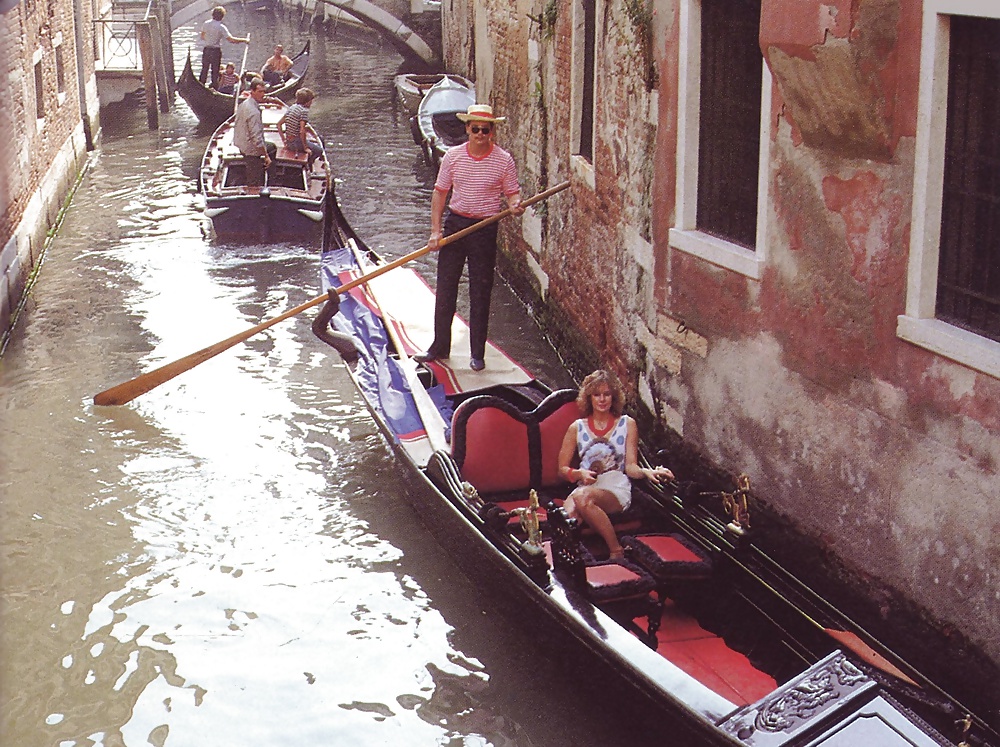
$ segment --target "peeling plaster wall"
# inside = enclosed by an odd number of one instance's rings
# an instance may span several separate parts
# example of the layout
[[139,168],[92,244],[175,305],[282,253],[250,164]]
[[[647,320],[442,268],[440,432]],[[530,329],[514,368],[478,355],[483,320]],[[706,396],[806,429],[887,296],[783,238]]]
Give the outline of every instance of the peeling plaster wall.
[[940,623],[960,631],[1000,666],[1000,513],[990,510],[1000,495],[1000,382],[904,342],[896,336],[897,317],[904,309],[913,181],[921,8],[918,0],[763,0],[759,44],[773,79],[769,132],[767,259],[759,281],[670,247],[669,232],[674,225],[678,153],[679,0],[656,0],[651,31],[659,85],[647,91],[638,39],[622,3],[598,0],[596,132],[593,166],[572,158],[574,2],[554,0],[555,20],[548,33],[541,22],[549,1],[449,0],[462,18],[487,18],[490,55],[477,55],[478,67],[493,62],[489,100],[510,117],[499,137],[517,158],[526,195],[568,178],[573,184],[522,224],[504,222],[502,233],[508,273],[578,376],[599,363],[618,372],[631,397],[721,469],[750,474],[757,496],[798,529],[830,549],[861,577],[895,590]]
[[[896,319],[904,308],[909,240],[920,22],[920,4],[901,0],[856,0],[852,2],[764,2],[760,43],[774,81],[767,264],[759,283],[657,243],[657,260],[669,259],[669,293],[663,309],[708,340],[705,358],[682,354],[678,372],[658,395],[677,409],[685,438],[701,447],[716,463],[750,473],[756,491],[778,511],[862,573],[900,591],[942,622],[960,630],[1000,663],[1000,549],[996,542],[1000,519],[992,507],[1000,493],[1000,382],[904,342],[896,337]],[[660,178],[674,180],[670,133],[660,132]],[[671,100],[661,102],[661,123],[673,115]],[[659,225],[653,235],[665,238],[668,225]]]

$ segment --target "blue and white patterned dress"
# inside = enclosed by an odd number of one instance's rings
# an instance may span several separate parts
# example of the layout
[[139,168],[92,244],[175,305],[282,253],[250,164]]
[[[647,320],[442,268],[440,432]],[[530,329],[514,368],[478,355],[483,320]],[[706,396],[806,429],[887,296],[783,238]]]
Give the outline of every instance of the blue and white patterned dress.
[[629,416],[621,415],[611,430],[602,436],[598,436],[592,431],[586,418],[576,420],[577,434],[577,453],[580,458],[580,469],[595,471],[598,475],[597,482],[592,486],[609,491],[615,495],[623,510],[628,508],[631,502],[631,483],[625,472],[625,458]]

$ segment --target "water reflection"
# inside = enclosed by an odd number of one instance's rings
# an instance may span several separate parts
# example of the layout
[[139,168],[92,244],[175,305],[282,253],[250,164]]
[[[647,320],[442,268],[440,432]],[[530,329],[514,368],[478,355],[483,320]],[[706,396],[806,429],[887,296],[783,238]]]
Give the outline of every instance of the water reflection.
[[[408,486],[343,372],[310,333],[308,313],[275,327],[120,408],[94,408],[92,394],[252,326],[318,295],[318,258],[315,246],[228,246],[208,239],[195,179],[206,136],[181,101],[153,133],[146,131],[144,112],[124,107],[104,118],[104,139],[42,270],[32,300],[0,365],[0,514],[2,587],[0,691],[4,740],[18,745],[475,744],[616,744],[617,732],[592,709],[580,708],[575,684],[495,606],[495,590],[473,585],[421,528],[408,500]],[[388,84],[399,60],[365,35],[315,40],[311,83],[320,93],[313,115],[339,165],[338,188],[345,211],[359,232],[392,257],[414,250],[426,239],[431,178],[403,123],[394,121]],[[497,333],[507,332],[514,355],[557,371],[557,362],[524,327],[517,301],[500,290]],[[292,37],[306,33],[282,16],[272,30]],[[246,21],[254,38],[267,38],[260,16]],[[233,28],[244,28],[232,6]]]

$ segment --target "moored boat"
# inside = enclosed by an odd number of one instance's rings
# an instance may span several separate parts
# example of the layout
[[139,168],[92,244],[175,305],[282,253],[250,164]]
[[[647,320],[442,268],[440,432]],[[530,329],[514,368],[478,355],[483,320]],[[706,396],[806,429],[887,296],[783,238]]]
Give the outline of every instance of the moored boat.
[[[200,175],[200,186],[205,198],[205,214],[212,219],[215,232],[220,237],[263,242],[306,239],[320,236],[324,220],[324,203],[331,188],[331,171],[325,152],[309,168],[307,154],[290,150],[283,146],[277,124],[287,107],[283,103],[265,99],[261,106],[265,139],[277,147],[274,163],[266,170],[264,187],[258,189],[248,188],[244,159],[233,142],[235,117],[231,117],[217,129],[210,140],[203,157]],[[309,124],[309,138],[317,142],[322,140]]]
[[467,136],[464,124],[456,115],[467,111],[469,106],[475,103],[475,91],[471,84],[467,85],[450,76],[446,76],[429,88],[419,103],[417,113],[411,120],[411,132],[416,143],[421,146],[425,158],[429,164],[437,165],[448,148],[467,142]]
[[[418,509],[474,579],[483,578],[521,600],[532,625],[550,626],[580,660],[616,677],[608,688],[624,687],[664,731],[650,743],[733,745],[749,747],[860,747],[1000,745],[997,733],[769,558],[754,544],[747,520],[749,481],[743,480],[729,493],[703,493],[692,487],[633,484],[633,507],[614,518],[628,552],[626,561],[605,559],[599,544],[560,508],[569,487],[558,478],[556,455],[569,424],[578,417],[574,390],[551,390],[490,343],[483,372],[451,367],[447,360],[418,365],[410,357],[430,343],[433,295],[417,274],[403,266],[355,288],[323,309],[313,326],[318,336],[336,349],[400,462],[412,471],[418,486],[412,493]],[[323,289],[338,288],[380,266],[381,260],[356,237],[332,201],[322,263]],[[452,346],[460,350],[467,340],[466,325],[456,318]]]
[[394,81],[394,87],[398,100],[409,116],[417,115],[419,105],[425,94],[429,89],[447,76],[457,83],[473,91],[475,85],[465,77],[453,74],[438,73],[406,73],[395,76]]
[[[193,70],[190,49],[182,71],[177,81],[177,91],[189,106],[202,124],[211,127],[217,127],[234,113],[237,102],[241,95],[240,88],[232,94],[224,94],[200,82]],[[300,52],[293,59],[293,65],[285,82],[280,86],[269,88],[268,94],[289,103],[293,102],[295,93],[302,85],[309,66],[310,41],[307,41]],[[244,70],[240,80],[245,80],[248,72]]]

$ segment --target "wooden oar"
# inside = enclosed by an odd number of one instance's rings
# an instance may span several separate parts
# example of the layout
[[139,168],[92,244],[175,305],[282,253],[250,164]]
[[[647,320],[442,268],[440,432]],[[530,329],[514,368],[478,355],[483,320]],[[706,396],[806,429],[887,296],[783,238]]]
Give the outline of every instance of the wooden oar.
[[244,84],[246,68],[246,64],[249,48],[249,35],[247,33],[244,53],[242,58],[239,78],[234,88],[233,96],[234,100],[233,113],[235,114],[240,102],[240,93]]
[[[101,406],[126,404],[135,398],[278,323],[328,300],[328,294],[323,294],[282,314],[226,339],[97,394],[94,398],[94,404]],[[426,246],[378,268],[337,288],[337,295],[342,294],[372,279],[422,256],[431,251],[430,246]],[[457,240],[512,214],[509,208],[440,240],[439,247]],[[523,201],[521,205],[525,207],[545,199],[569,186],[568,180]]]

